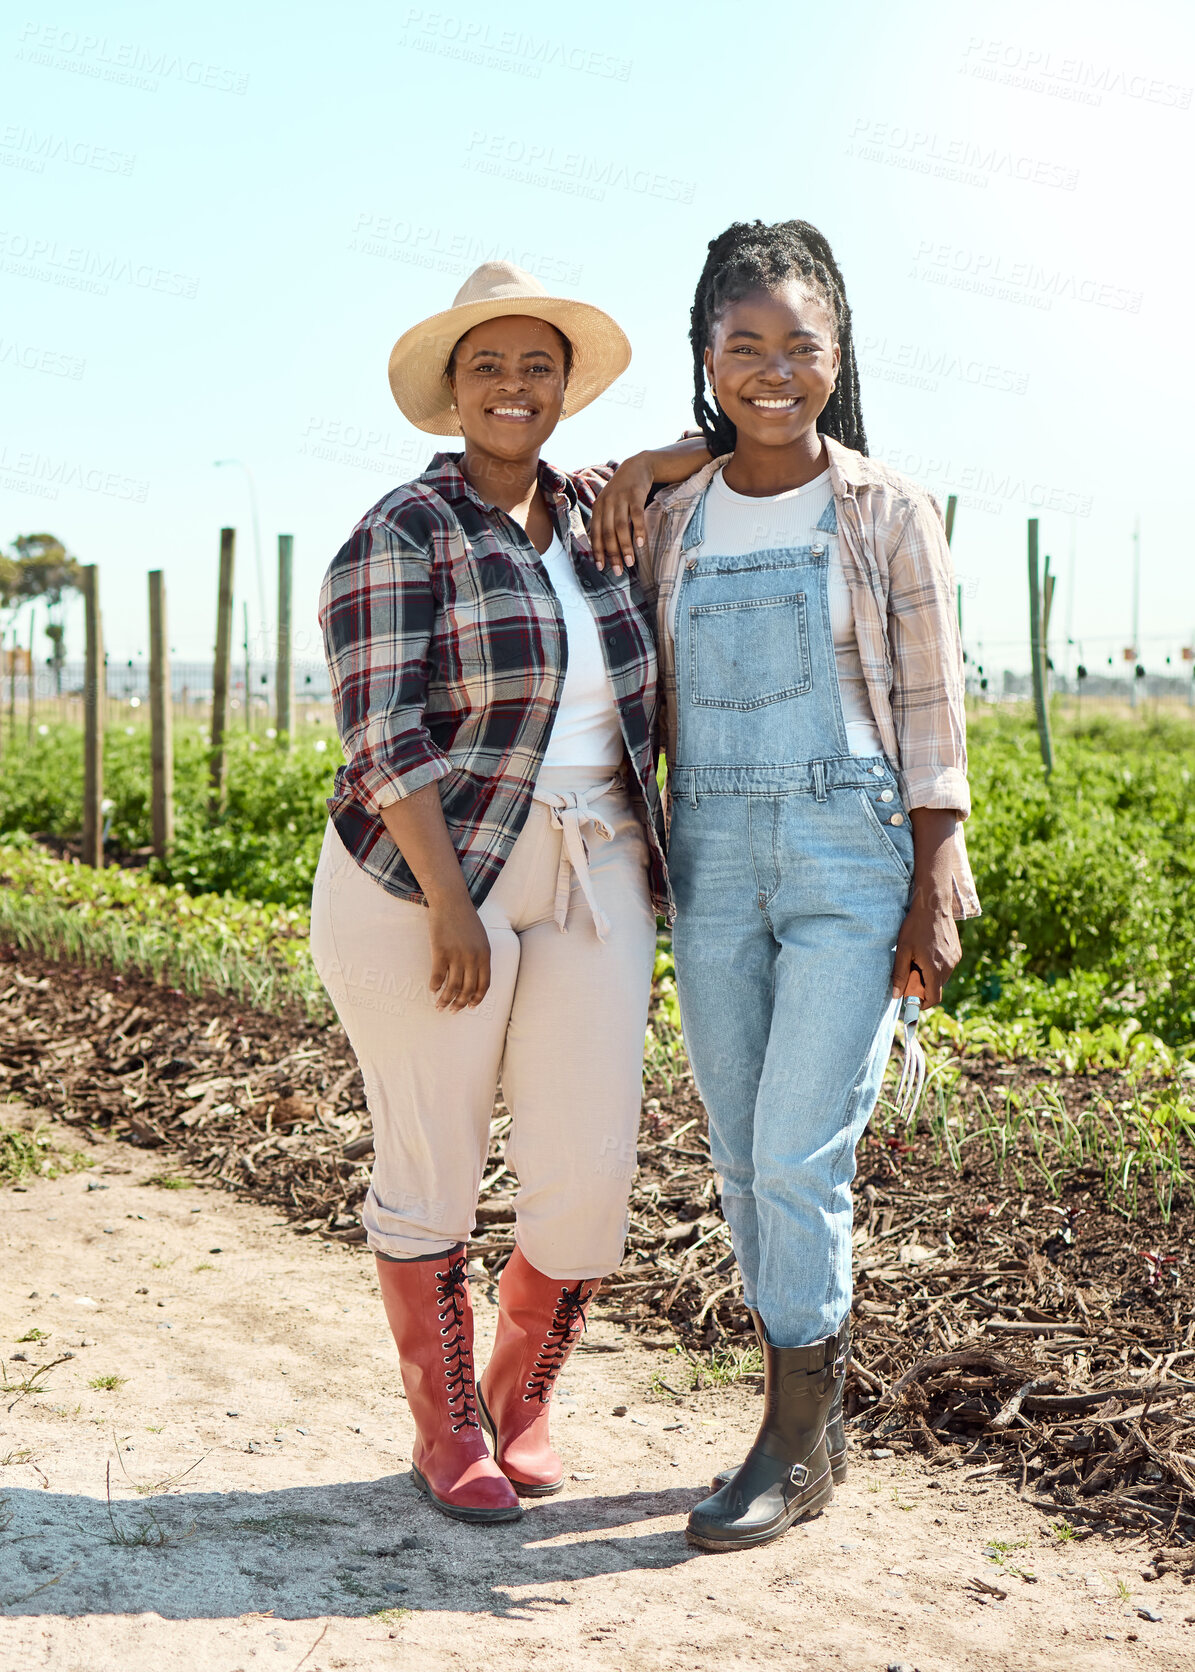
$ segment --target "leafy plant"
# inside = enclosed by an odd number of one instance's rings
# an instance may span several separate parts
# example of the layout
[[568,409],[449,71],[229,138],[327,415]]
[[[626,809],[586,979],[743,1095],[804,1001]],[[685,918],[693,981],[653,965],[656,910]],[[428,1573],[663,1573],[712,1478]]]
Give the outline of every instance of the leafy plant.
[[[92,1165],[91,1160],[79,1152],[60,1150],[53,1141],[48,1127],[39,1126],[32,1131],[9,1127],[0,1127],[0,1183],[12,1185],[27,1177],[54,1178],[65,1172],[75,1171]],[[35,1333],[22,1339],[39,1339]]]

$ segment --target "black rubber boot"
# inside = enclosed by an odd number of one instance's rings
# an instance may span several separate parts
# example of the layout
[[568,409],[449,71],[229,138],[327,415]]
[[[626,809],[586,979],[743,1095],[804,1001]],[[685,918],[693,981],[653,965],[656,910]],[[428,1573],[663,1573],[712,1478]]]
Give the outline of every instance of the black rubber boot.
[[709,1551],[739,1550],[769,1543],[796,1523],[819,1513],[832,1496],[833,1486],[826,1432],[829,1411],[845,1375],[845,1349],[839,1354],[843,1332],[802,1348],[777,1348],[762,1336],[765,1373],[764,1414],[754,1445],[733,1479],[695,1507],[689,1518],[686,1536],[691,1544]]
[[[834,1395],[827,1422],[827,1447],[834,1485],[845,1483],[848,1473],[846,1440],[843,1413],[843,1400],[845,1388],[845,1369],[850,1359],[849,1318],[838,1333],[835,1357],[843,1356],[844,1376],[836,1381]],[[721,1471],[712,1478],[711,1486],[714,1491],[729,1483],[738,1471],[733,1467]],[[750,1314],[762,1349],[764,1342],[764,1327],[758,1311],[751,1310]]]

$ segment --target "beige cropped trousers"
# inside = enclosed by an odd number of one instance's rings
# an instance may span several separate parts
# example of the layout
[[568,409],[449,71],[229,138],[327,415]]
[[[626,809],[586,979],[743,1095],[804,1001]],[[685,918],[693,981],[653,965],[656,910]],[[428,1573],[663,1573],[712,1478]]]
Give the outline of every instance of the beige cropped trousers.
[[511,1119],[503,1161],[517,1179],[516,1240],[527,1261],[552,1279],[573,1281],[610,1273],[622,1258],[642,1096],[642,1061],[655,945],[655,920],[648,891],[646,837],[622,785],[563,785],[556,775],[536,788],[558,806],[536,799],[509,858],[479,913],[491,943],[491,986],[479,1008],[453,1013],[437,1011],[431,991],[427,910],[391,896],[361,870],[329,823],[314,883],[311,932],[313,958],[359,1061],[373,1123],[375,1160],[362,1218],[372,1250],[395,1259],[433,1255],[466,1240],[473,1230],[498,1081]]

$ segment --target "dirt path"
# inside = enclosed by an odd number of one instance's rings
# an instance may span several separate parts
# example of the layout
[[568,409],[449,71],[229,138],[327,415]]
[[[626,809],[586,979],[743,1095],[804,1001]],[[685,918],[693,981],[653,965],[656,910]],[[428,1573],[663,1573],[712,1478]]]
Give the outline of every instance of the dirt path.
[[[367,1257],[286,1231],[268,1211],[206,1190],[153,1186],[170,1161],[104,1140],[89,1151],[96,1167],[2,1193],[0,1343],[9,1390],[0,1404],[0,1672],[221,1672],[452,1668],[750,1668],[1007,1672],[1195,1665],[1195,1591],[1170,1576],[1145,1584],[1141,1541],[1058,1541],[1044,1516],[1018,1503],[1006,1484],[896,1460],[858,1464],[826,1515],[761,1552],[713,1558],[684,1544],[683,1519],[711,1471],[740,1452],[754,1427],[757,1396],[740,1386],[673,1398],[652,1384],[678,1377],[678,1361],[598,1321],[563,1377],[553,1424],[571,1476],[563,1496],[531,1508],[518,1525],[465,1529],[426,1507],[409,1480],[411,1432]],[[492,1336],[493,1306],[484,1280],[476,1293],[481,1350]],[[37,1367],[69,1354],[25,1397],[15,1387]],[[996,1544],[1015,1546],[1001,1567],[984,1553]],[[973,1588],[975,1578],[1008,1593],[1001,1601]]]

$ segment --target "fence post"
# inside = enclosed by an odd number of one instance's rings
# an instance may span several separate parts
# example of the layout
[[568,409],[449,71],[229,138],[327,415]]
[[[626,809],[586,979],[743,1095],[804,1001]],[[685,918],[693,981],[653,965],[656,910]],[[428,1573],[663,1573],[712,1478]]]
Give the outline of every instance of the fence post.
[[105,694],[105,673],[98,568],[93,564],[82,567],[82,587],[85,609],[84,740],[84,783],[83,862],[95,868],[103,868],[103,741]]
[[953,529],[957,504],[957,495],[948,495],[945,516],[945,532],[948,548],[952,543]]
[[166,592],[163,571],[157,570],[148,574],[150,639],[149,698],[151,733],[151,802],[153,847],[156,857],[164,858],[173,839],[173,718],[168,637]]
[[8,725],[10,740],[15,744],[16,728],[16,701],[17,671],[20,646],[18,630],[13,626],[9,670],[9,708]]
[[293,731],[294,711],[292,653],[293,540],[293,536],[279,534],[278,539],[278,613],[275,684],[276,712],[276,728],[281,746],[289,748]]
[[1046,686],[1046,655],[1043,631],[1043,602],[1039,576],[1038,541],[1038,519],[1028,519],[1028,562],[1032,668],[1035,709],[1042,758],[1047,775],[1053,771],[1053,759]]
[[225,736],[227,731],[230,675],[235,545],[235,529],[225,527],[221,532],[216,644],[213,677],[213,696],[210,775],[211,790],[210,803],[213,814],[219,811],[224,803]]

